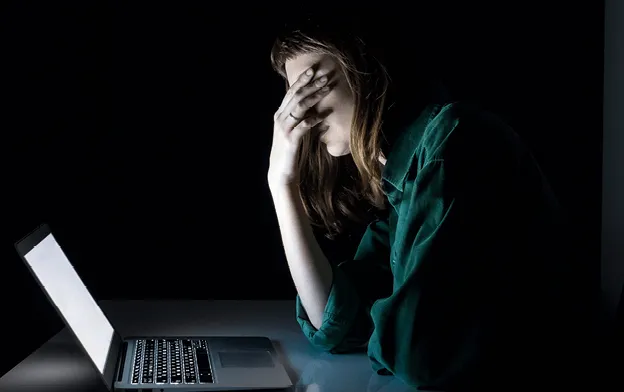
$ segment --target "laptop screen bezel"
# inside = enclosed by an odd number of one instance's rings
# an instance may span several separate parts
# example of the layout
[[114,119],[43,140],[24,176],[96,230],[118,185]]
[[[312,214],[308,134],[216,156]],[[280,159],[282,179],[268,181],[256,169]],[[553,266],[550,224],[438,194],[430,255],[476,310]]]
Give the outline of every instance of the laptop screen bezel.
[[45,296],[61,318],[88,360],[92,363],[94,369],[100,375],[108,390],[112,391],[114,386],[120,352],[123,340],[112,324],[113,330],[113,334],[103,371],[101,373],[91,358],[84,346],[78,338],[67,321],[63,314],[52,299],[48,294],[38,277],[28,262],[25,257],[31,250],[52,233],[48,224],[44,223],[20,240],[15,243],[15,247],[20,257],[42,290]]

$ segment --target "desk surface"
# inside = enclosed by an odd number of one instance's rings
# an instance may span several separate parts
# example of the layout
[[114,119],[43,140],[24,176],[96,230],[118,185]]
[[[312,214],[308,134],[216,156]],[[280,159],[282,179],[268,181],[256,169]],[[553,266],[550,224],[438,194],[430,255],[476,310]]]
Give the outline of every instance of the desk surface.
[[[381,392],[416,391],[392,376],[382,376],[374,374],[365,353],[333,355],[316,350],[308,342],[296,321],[294,301],[103,301],[99,304],[121,336],[206,335],[222,336],[253,335],[267,336],[272,339],[298,392],[351,392]],[[72,338],[70,333],[64,329],[0,379],[0,391],[23,392],[29,391],[46,392],[50,391],[77,392],[105,391],[96,371]]]

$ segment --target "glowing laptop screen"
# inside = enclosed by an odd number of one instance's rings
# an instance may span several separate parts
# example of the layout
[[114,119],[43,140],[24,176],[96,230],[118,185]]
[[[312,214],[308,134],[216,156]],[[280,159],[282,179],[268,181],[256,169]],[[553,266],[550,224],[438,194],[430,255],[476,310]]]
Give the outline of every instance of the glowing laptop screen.
[[50,298],[64,317],[68,325],[73,331],[100,372],[103,374],[114,333],[114,329],[83,283],[52,234],[51,233],[24,256],[24,257]]

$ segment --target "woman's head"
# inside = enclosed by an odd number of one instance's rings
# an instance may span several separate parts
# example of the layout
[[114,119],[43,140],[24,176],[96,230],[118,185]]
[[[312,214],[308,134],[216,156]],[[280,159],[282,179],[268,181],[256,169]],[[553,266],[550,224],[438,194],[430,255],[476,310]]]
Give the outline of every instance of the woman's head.
[[348,222],[362,222],[369,218],[366,213],[371,204],[381,209],[385,203],[381,189],[381,166],[379,161],[382,134],[381,129],[389,78],[385,68],[362,38],[341,21],[337,24],[327,23],[320,25],[310,19],[282,33],[276,40],[271,51],[272,66],[285,79],[287,89],[299,75],[311,66],[331,72],[330,84],[334,85],[332,91],[311,109],[326,116],[318,128],[326,132],[312,131],[305,136],[299,152],[300,189],[306,210],[312,221],[325,227],[330,237],[344,231]]

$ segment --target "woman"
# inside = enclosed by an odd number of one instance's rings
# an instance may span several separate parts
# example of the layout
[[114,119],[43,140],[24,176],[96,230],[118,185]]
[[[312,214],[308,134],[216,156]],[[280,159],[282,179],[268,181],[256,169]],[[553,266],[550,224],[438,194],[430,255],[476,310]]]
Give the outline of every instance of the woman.
[[[386,96],[392,85],[386,70],[360,38],[336,28],[311,23],[297,26],[276,39],[271,55],[273,67],[287,82],[287,92],[274,117],[274,132],[268,177],[287,260],[297,291],[297,320],[312,345],[336,354],[367,347],[373,369],[380,374],[393,374],[411,386],[450,389],[499,386],[498,381],[513,380],[513,386],[535,382],[535,378],[553,372],[552,356],[559,351],[557,323],[562,317],[553,305],[559,292],[556,237],[562,222],[559,205],[533,158],[512,130],[495,117],[471,104],[440,101],[424,90],[403,94],[421,97],[398,110]],[[349,222],[370,218],[360,206],[363,201],[386,213],[370,222],[352,259],[336,265],[327,259],[314,237],[312,225],[321,225],[331,237],[349,231]]]

